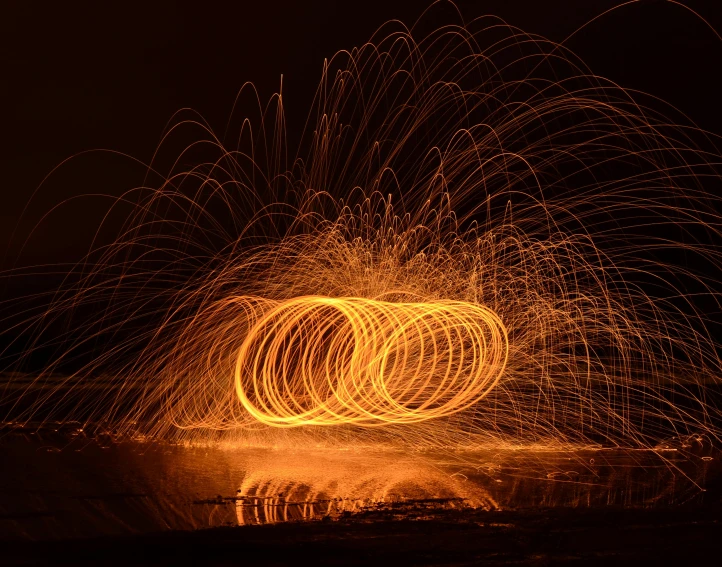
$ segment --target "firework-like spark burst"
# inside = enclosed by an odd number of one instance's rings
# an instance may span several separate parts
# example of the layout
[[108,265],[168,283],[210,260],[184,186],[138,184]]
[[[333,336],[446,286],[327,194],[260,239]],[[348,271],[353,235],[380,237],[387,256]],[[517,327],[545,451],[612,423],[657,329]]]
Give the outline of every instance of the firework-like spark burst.
[[[656,110],[661,103],[596,76],[564,46],[485,17],[466,24],[439,27],[425,34],[390,23],[360,48],[341,52],[325,63],[306,129],[298,144],[288,141],[282,91],[264,105],[251,84],[241,90],[223,142],[198,118],[181,112],[167,133],[149,170],[149,186],[128,191],[112,208],[131,211],[112,244],[96,243],[43,311],[6,318],[6,332],[30,338],[13,366],[20,366],[35,352],[53,350],[52,361],[38,377],[5,393],[8,420],[54,419],[104,423],[123,433],[199,441],[227,439],[251,443],[377,443],[454,447],[484,444],[607,444],[646,448],[665,437],[694,433],[717,437],[718,410],[706,395],[719,382],[720,358],[711,325],[720,295],[720,156],[716,138],[679,117],[672,120]],[[178,152],[173,143],[189,133],[196,140]],[[57,370],[76,364],[68,376],[56,379]]]

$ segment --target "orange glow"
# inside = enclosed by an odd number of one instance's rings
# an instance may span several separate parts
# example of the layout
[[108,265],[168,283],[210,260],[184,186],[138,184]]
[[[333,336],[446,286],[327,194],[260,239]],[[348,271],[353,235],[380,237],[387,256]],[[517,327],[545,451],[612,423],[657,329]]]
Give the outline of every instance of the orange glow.
[[[250,327],[238,352],[235,370],[235,388],[242,405],[257,421],[274,426],[329,425],[349,424],[370,425],[415,423],[456,413],[468,408],[485,396],[501,377],[508,353],[506,330],[496,314],[481,306],[463,302],[441,301],[433,303],[393,303],[361,298],[302,297],[272,303]],[[263,305],[270,302],[250,302]]]
[[[327,61],[298,148],[288,142],[282,91],[265,103],[249,82],[241,89],[223,140],[196,116],[181,112],[172,123],[148,168],[148,183],[113,200],[97,240],[45,306],[5,324],[8,343],[27,338],[27,348],[10,369],[16,370],[39,352],[50,360],[42,373],[7,387],[11,419],[22,422],[49,420],[101,423],[117,433],[200,443],[226,441],[243,446],[399,446],[421,448],[604,446],[650,448],[663,439],[695,434],[719,441],[722,412],[709,395],[722,376],[718,322],[722,304],[722,145],[719,138],[688,123],[677,125],[659,110],[662,103],[597,76],[565,46],[509,26],[490,16],[463,25],[411,28],[391,22],[360,48],[340,52]],[[113,228],[109,244],[100,239]]]
[[293,451],[285,451],[280,455],[276,454],[275,459],[259,455],[240,484],[234,504],[238,524],[273,523],[330,516],[334,518],[344,513],[352,513],[416,499],[430,499],[447,500],[439,505],[455,508],[467,508],[493,510],[501,507],[481,482],[467,481],[463,474],[455,476],[432,461],[397,454],[383,455],[372,451],[347,455],[327,452],[309,451],[300,455]]

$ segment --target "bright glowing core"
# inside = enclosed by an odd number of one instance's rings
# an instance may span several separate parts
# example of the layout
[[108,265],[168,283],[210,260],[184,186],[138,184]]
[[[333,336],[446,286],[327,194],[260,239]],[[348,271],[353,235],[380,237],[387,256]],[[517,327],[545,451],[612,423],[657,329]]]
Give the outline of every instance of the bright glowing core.
[[438,301],[411,303],[395,303],[363,298],[337,298],[306,296],[277,302],[263,302],[262,312],[254,313],[253,322],[237,355],[235,369],[235,388],[239,399],[248,412],[260,422],[277,427],[352,424],[367,426],[415,423],[452,414],[468,408],[482,398],[496,385],[504,370],[508,355],[508,332],[499,317],[490,309],[476,304],[458,301]]

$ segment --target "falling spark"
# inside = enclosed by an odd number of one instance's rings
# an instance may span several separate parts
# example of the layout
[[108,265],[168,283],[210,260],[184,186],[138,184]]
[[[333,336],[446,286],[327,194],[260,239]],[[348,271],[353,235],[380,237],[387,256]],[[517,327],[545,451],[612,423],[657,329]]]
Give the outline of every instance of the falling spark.
[[[706,394],[720,383],[719,346],[710,327],[720,300],[720,165],[718,138],[680,119],[673,121],[650,106],[651,99],[595,75],[565,47],[486,16],[462,26],[441,26],[426,35],[391,23],[367,43],[327,61],[298,151],[289,146],[281,92],[264,107],[251,84],[241,89],[231,122],[241,127],[222,142],[201,120],[181,114],[167,134],[147,175],[164,179],[158,186],[136,188],[115,201],[109,213],[131,206],[131,212],[112,244],[95,243],[45,310],[5,320],[6,333],[30,338],[22,356],[7,366],[20,369],[34,353],[52,351],[51,361],[37,377],[5,393],[8,420],[56,419],[105,424],[119,433],[203,442],[222,439],[249,444],[382,444],[433,447],[603,444],[647,448],[671,436],[698,434],[718,439],[719,411]],[[197,141],[177,152],[172,149],[174,137],[190,130]],[[58,370],[90,353],[90,361],[59,379]],[[164,152],[176,154],[166,172]],[[690,263],[673,261],[683,253]]]

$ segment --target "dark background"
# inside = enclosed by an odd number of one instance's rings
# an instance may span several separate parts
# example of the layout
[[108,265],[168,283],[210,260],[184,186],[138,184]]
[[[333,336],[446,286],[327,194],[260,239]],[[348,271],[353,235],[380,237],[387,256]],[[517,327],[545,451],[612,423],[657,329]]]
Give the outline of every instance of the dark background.
[[[148,162],[172,113],[183,107],[195,108],[219,133],[223,131],[237,91],[245,81],[254,81],[264,99],[277,90],[283,73],[284,103],[291,133],[302,127],[321,72],[323,60],[337,51],[364,43],[383,22],[395,17],[411,25],[427,3],[369,0],[362,2],[332,1],[144,2],[40,2],[4,1],[0,10],[0,136],[0,259],[7,249],[3,267],[75,260],[86,248],[107,201],[85,198],[69,202],[38,226],[42,214],[69,197],[97,192],[116,195],[142,182],[142,168],[134,168],[129,160],[105,156],[79,159],[53,176],[38,192],[18,226],[19,215],[45,176],[64,159],[87,149],[110,148]],[[702,127],[722,135],[721,88],[722,42],[708,26],[684,8],[662,1],[647,1],[621,7],[593,22],[567,43],[597,72],[625,86],[640,89],[666,99]],[[600,0],[488,0],[457,2],[465,19],[492,13],[521,28],[560,42],[577,28],[620,2]],[[685,0],[685,4],[700,14],[717,31],[722,33],[722,3],[718,0]],[[37,229],[20,253],[32,226]]]

